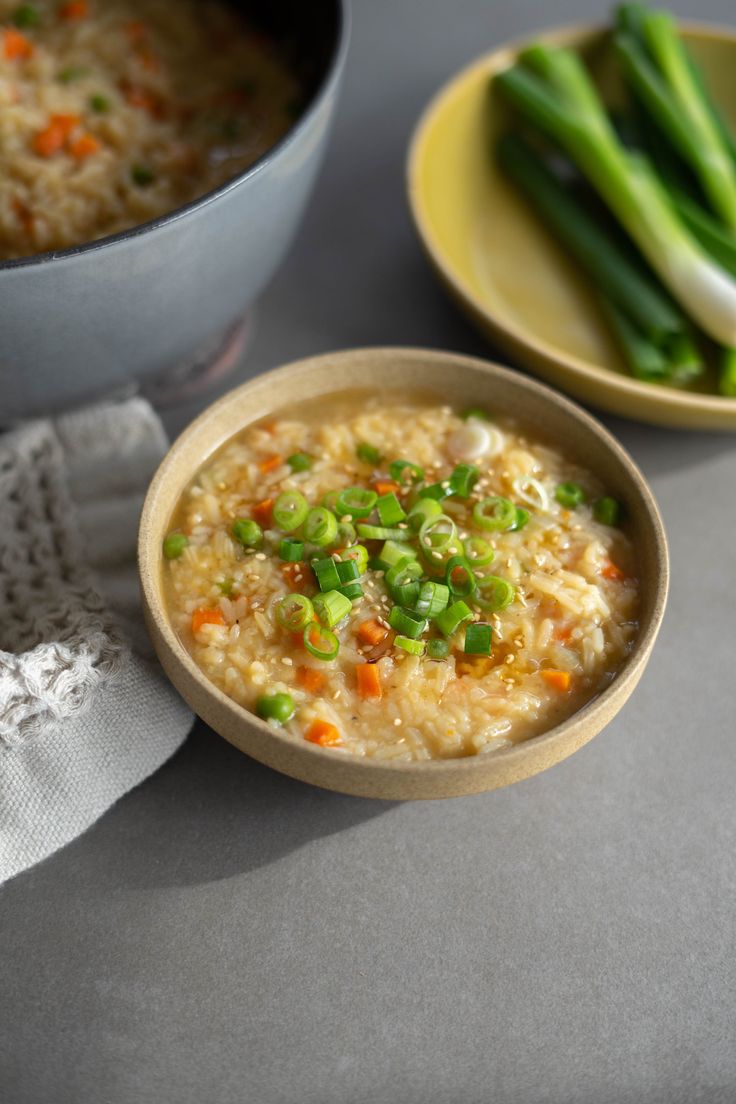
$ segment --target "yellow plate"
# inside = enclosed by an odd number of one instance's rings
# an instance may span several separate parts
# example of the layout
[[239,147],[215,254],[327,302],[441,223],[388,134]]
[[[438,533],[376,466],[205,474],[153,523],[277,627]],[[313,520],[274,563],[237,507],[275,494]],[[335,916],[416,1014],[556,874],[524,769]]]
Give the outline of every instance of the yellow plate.
[[[696,391],[682,391],[637,381],[629,375],[596,304],[578,270],[504,178],[491,155],[496,138],[509,124],[508,110],[491,87],[491,77],[513,63],[524,43],[500,48],[470,65],[440,91],[421,118],[411,143],[408,161],[408,192],[416,227],[432,262],[448,289],[483,330],[528,368],[586,402],[609,411],[649,422],[691,429],[736,429],[736,400]],[[688,24],[683,33],[697,61],[703,68],[715,98],[736,125],[736,33]],[[613,103],[620,92],[603,28],[572,27],[544,33],[533,37],[580,50],[592,67],[606,100]]]

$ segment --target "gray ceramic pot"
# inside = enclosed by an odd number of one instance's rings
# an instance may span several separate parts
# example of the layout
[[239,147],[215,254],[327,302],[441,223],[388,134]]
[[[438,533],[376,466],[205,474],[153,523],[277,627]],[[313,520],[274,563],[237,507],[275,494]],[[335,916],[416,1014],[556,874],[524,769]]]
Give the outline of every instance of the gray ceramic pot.
[[216,356],[251,302],[260,293],[280,263],[294,235],[320,164],[346,53],[347,15],[341,0],[314,0],[308,5],[296,3],[243,3],[244,9],[290,41],[299,56],[309,94],[305,109],[289,133],[248,171],[222,187],[171,214],[118,235],[60,252],[0,264],[0,424],[75,406],[106,395],[180,375]]

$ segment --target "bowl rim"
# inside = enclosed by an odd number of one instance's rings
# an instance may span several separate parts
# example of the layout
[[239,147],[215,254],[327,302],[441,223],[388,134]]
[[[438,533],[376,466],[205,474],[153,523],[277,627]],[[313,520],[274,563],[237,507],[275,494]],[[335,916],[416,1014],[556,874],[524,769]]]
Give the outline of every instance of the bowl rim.
[[[599,421],[573,401],[547,385],[495,362],[447,351],[408,346],[366,346],[302,358],[259,375],[234,388],[204,410],[174,441],[152,479],[141,513],[138,546],[138,568],[145,610],[153,621],[168,654],[202,692],[236,720],[252,726],[287,749],[298,747],[300,753],[328,765],[349,763],[352,770],[368,778],[405,776],[422,779],[443,774],[461,777],[472,774],[491,760],[511,765],[521,762],[579,730],[594,726],[602,718],[592,735],[600,731],[623,705],[637,683],[648,660],[663,619],[669,586],[669,553],[662,516],[647,481],[627,451]],[[347,756],[304,741],[302,746],[227,696],[206,677],[177,636],[154,581],[161,566],[160,542],[156,537],[157,499],[172,478],[183,488],[207,459],[235,434],[224,437],[183,480],[176,470],[189,441],[210,423],[215,425],[219,414],[265,383],[287,381],[295,371],[305,372],[357,356],[412,360],[421,359],[462,370],[481,371],[490,379],[508,380],[558,407],[596,436],[615,458],[644,505],[657,568],[648,620],[641,625],[635,646],[609,685],[570,717],[527,741],[494,751],[493,757],[478,755],[460,758],[397,762]],[[619,702],[609,714],[609,704]],[[245,418],[241,428],[250,424]]]
[[[546,28],[537,33],[508,41],[475,58],[447,79],[433,95],[418,118],[410,137],[405,163],[405,183],[411,216],[419,239],[431,263],[448,287],[468,310],[481,319],[513,348],[525,350],[543,363],[554,365],[582,382],[598,384],[621,399],[643,400],[673,414],[682,414],[691,410],[736,420],[736,398],[696,392],[682,391],[634,379],[565,351],[528,332],[493,309],[476,293],[448,258],[439,234],[435,233],[421,181],[425,151],[438,116],[450,101],[461,98],[482,74],[494,75],[531,41],[543,40],[550,41],[599,37],[610,31],[610,25],[599,23],[572,23]],[[686,35],[699,39],[729,43],[736,48],[736,29],[700,21],[680,20],[678,25]],[[629,416],[638,417],[633,409]]]
[[66,248],[0,261],[0,275],[7,271],[31,268],[100,251],[167,226],[202,208],[207,207],[263,171],[285,150],[289,148],[309,125],[339,80],[348,50],[351,24],[349,0],[334,0],[337,20],[334,47],[328,63],[307,107],[292,124],[285,133],[256,160],[241,172],[185,204],[156,217],[104,237],[81,242]]

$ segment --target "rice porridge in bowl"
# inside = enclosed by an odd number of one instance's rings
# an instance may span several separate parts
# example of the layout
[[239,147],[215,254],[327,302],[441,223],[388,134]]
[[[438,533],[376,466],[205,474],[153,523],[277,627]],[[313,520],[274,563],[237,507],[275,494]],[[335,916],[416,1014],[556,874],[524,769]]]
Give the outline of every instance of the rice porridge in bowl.
[[0,0],[0,260],[60,249],[122,231],[180,207],[243,172],[286,133],[298,113],[302,91],[276,43],[249,24],[233,6],[221,0],[37,0],[23,5],[14,0]]
[[571,462],[557,446],[526,433],[523,424],[482,410],[456,410],[427,395],[377,396],[351,392],[324,400],[311,400],[247,427],[208,460],[183,495],[164,541],[164,586],[171,624],[199,669],[224,694],[295,740],[321,744],[337,753],[398,762],[456,758],[490,753],[548,731],[592,700],[611,682],[637,642],[639,597],[633,549],[619,505],[592,473]]

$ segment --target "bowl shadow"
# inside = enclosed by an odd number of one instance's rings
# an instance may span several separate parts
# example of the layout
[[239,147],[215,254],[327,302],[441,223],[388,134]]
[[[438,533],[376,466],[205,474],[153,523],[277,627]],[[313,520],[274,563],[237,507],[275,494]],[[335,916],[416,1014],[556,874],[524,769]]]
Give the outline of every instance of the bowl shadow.
[[[90,831],[46,861],[55,866],[55,879],[64,881],[69,892],[94,889],[95,895],[120,888],[181,887],[211,883],[243,874],[269,864],[316,839],[344,831],[391,809],[396,803],[352,797],[315,788],[275,772],[238,751],[198,720],[186,743],[158,773],[120,800]],[[34,869],[40,878],[46,863]]]

